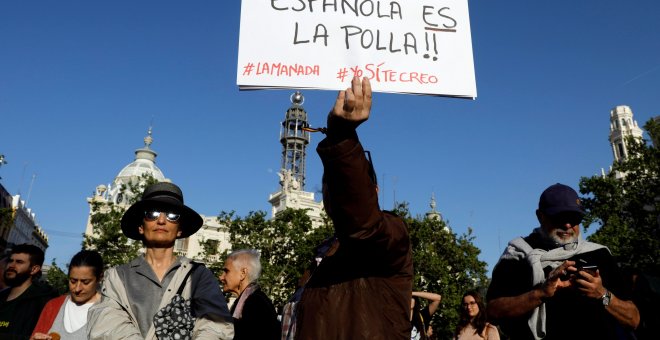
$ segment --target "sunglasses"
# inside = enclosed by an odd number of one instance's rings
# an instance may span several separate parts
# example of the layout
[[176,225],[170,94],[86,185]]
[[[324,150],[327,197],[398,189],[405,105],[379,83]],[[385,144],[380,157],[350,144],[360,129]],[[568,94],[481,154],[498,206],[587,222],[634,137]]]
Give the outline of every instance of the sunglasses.
[[560,213],[560,214],[553,216],[550,217],[551,222],[555,225],[566,225],[567,223],[571,225],[572,226],[579,225],[582,221],[583,217],[579,214],[573,213]]
[[144,218],[148,221],[154,221],[156,220],[160,217],[161,213],[164,213],[167,220],[171,222],[175,222],[179,220],[181,214],[172,212],[162,212],[158,210],[148,210],[150,211],[145,211]]

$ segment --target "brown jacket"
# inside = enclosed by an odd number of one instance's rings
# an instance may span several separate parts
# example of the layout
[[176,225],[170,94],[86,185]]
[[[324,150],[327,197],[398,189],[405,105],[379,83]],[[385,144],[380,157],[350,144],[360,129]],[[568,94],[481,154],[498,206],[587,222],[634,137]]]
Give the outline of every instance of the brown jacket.
[[402,219],[379,209],[376,188],[368,176],[368,162],[356,135],[335,145],[327,139],[319,144],[317,150],[324,164],[324,179],[327,186],[324,195],[326,210],[333,221],[339,246],[333,254],[325,257],[306,285],[298,308],[296,340],[343,339],[409,339],[411,327],[409,318],[413,273],[411,246],[406,225]]

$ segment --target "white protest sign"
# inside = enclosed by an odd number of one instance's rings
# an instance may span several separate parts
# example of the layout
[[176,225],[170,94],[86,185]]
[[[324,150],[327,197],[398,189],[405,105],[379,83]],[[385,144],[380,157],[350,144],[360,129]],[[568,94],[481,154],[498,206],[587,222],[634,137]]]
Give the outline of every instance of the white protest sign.
[[352,76],[369,77],[374,91],[423,94],[476,98],[476,88],[467,0],[242,0],[237,78],[237,83],[241,89],[283,88],[346,89]]

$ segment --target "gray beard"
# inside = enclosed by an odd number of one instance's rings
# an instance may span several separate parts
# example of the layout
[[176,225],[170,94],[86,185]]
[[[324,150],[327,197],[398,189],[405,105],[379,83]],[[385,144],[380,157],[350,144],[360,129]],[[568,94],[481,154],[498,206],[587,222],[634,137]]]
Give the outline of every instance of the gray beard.
[[579,234],[574,235],[570,240],[563,240],[556,236],[557,235],[552,235],[546,232],[543,227],[539,227],[539,234],[544,244],[551,246],[554,248],[563,247],[568,250],[573,248],[577,245]]

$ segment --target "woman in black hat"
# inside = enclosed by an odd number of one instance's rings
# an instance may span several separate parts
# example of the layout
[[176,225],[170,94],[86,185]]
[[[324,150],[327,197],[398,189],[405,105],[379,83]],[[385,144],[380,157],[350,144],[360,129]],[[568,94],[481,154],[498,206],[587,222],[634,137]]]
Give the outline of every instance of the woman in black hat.
[[135,337],[146,339],[166,338],[176,332],[184,338],[200,338],[233,339],[233,327],[226,303],[219,289],[218,281],[206,267],[183,256],[175,257],[174,250],[176,239],[189,237],[201,228],[203,220],[199,214],[184,204],[182,190],[173,183],[160,182],[146,188],[140,201],[132,205],[124,214],[121,221],[122,232],[128,237],[144,244],[146,253],[128,263],[109,269],[103,284],[104,301],[89,310],[89,339],[121,339]]

